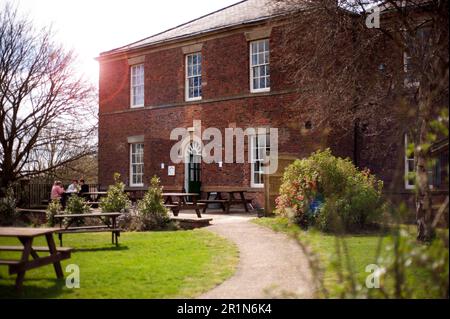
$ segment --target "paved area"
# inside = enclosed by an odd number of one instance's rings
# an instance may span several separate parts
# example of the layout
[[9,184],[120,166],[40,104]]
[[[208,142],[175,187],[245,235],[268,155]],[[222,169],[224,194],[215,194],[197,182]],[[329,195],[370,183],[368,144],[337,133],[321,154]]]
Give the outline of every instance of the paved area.
[[249,222],[254,217],[247,213],[226,215],[209,213],[204,215],[213,218],[212,225],[205,228],[234,242],[238,247],[240,260],[235,274],[230,278],[215,288],[198,297],[201,298],[235,298],[244,299],[267,298],[313,298],[313,291],[311,280],[311,275],[305,255],[295,240],[283,234],[278,233]]

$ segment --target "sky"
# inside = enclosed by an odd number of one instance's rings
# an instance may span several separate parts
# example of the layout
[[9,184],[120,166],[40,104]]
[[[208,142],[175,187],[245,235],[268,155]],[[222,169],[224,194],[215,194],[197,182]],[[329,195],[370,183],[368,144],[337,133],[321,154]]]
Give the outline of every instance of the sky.
[[[80,72],[86,75],[96,85],[98,81],[98,63],[94,60],[100,53],[141,39],[191,20],[239,1],[237,0],[119,0],[8,0],[18,7],[19,12],[26,15],[39,27],[52,25],[56,40],[61,43],[68,49],[73,49],[78,55]],[[4,4],[7,0],[0,0],[0,8]]]

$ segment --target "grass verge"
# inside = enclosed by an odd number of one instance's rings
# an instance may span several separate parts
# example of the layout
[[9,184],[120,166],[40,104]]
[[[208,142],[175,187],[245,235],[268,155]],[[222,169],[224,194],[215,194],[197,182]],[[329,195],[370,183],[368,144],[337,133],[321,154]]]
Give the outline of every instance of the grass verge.
[[[319,293],[318,297],[325,297],[338,298],[341,287],[338,284],[338,268],[335,263],[337,252],[337,236],[332,234],[323,233],[313,229],[306,231],[302,230],[296,225],[290,224],[286,218],[278,217],[272,218],[264,218],[254,219],[253,222],[259,225],[270,228],[275,231],[292,235],[303,244],[310,248],[319,258],[319,262],[324,271],[323,274],[323,285],[330,294],[326,295]],[[389,242],[387,233],[383,233],[369,232],[371,233],[346,235],[343,239],[348,249],[348,260],[345,261],[346,269],[351,264],[352,271],[355,275],[356,280],[359,285],[364,285],[367,277],[370,273],[366,272],[366,267],[371,264],[376,264],[376,258],[378,255],[378,250],[387,254],[385,247]],[[427,274],[421,270],[412,268],[407,274],[410,287],[415,287],[415,296],[418,298],[434,298],[427,290],[425,283],[427,279]],[[413,230],[407,226],[403,227]]]
[[[121,234],[119,247],[110,245],[110,233],[99,233],[64,235],[64,245],[75,249],[70,259],[62,262],[63,271],[69,263],[78,265],[80,270],[80,288],[70,289],[66,287],[65,280],[57,280],[52,266],[41,267],[27,272],[25,276],[24,289],[20,295],[14,291],[15,275],[9,277],[7,267],[0,267],[0,298],[129,298],[192,298],[216,286],[233,274],[238,260],[238,251],[234,244],[208,231],[198,230],[157,232],[127,232]],[[19,245],[18,239],[10,238],[0,238],[0,245]],[[19,258],[20,254],[0,252],[0,259]],[[37,238],[34,245],[45,245],[43,238]]]

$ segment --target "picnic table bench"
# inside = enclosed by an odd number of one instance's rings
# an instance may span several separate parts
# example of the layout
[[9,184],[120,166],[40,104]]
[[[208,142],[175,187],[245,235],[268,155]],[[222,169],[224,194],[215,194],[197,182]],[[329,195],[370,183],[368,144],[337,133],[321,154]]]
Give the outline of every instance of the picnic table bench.
[[36,209],[20,208],[16,208],[16,212],[21,212],[19,213],[25,212],[36,213],[45,214],[46,212],[46,210],[42,209]]
[[[174,216],[178,216],[180,211],[186,209],[195,209],[198,218],[202,218],[200,210],[201,205],[202,206],[206,204],[197,202],[198,193],[189,193],[181,192],[179,193],[162,193],[163,197],[165,197],[164,204],[166,207],[171,209],[174,215]],[[188,200],[188,197],[190,197],[191,201]]]
[[[70,258],[72,249],[68,247],[62,248],[57,248],[52,235],[59,229],[51,228],[34,228],[12,227],[0,227],[0,237],[17,237],[23,246],[0,246],[0,251],[13,251],[22,252],[20,260],[4,259],[0,259],[0,265],[5,265],[9,267],[9,275],[17,274],[15,286],[17,290],[21,290],[26,271],[47,265],[53,264],[56,275],[59,279],[64,277],[60,261],[66,259]],[[33,239],[39,236],[45,236],[46,238],[47,246],[32,246]],[[48,252],[50,256],[40,257],[37,252]],[[29,260],[30,254],[33,259]]]
[[[117,213],[113,212],[111,213],[96,213],[74,214],[65,214],[55,215],[54,218],[59,220],[60,229],[57,230],[58,236],[60,242],[60,246],[64,245],[63,244],[62,239],[64,233],[77,233],[100,232],[111,232],[112,238],[112,244],[118,245],[118,237],[120,237],[120,233],[121,229],[117,225],[116,219],[123,213]],[[98,219],[102,221],[103,225],[93,226],[71,226],[75,222],[86,218],[94,218]],[[63,222],[65,218],[67,221],[66,225],[63,228]]]
[[[231,204],[232,205],[238,204],[243,206],[246,212],[249,212],[248,206],[252,201],[245,197],[245,193],[249,191],[249,188],[237,187],[213,186],[209,186],[202,189],[207,195],[206,199],[201,199],[197,201],[200,203],[204,203],[205,205],[203,209],[204,213],[210,204],[215,203],[220,204],[223,210],[227,213],[229,213]],[[215,195],[211,200],[210,196],[214,193]],[[222,196],[227,193],[226,197]]]
[[91,206],[98,206],[100,203],[100,198],[107,195],[107,192],[99,191],[95,191],[97,192],[84,192],[80,194],[81,196],[87,200],[87,204]]

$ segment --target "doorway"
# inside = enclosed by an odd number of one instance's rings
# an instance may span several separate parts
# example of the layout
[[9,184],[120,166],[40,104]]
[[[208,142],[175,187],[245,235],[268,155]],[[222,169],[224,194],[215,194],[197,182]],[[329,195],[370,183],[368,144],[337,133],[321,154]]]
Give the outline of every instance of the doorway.
[[201,152],[202,152],[200,143],[192,141],[187,149],[185,169],[185,188],[187,192],[192,193],[200,193],[201,187],[201,158],[202,160]]

